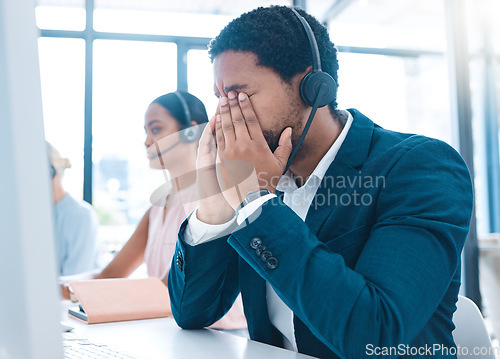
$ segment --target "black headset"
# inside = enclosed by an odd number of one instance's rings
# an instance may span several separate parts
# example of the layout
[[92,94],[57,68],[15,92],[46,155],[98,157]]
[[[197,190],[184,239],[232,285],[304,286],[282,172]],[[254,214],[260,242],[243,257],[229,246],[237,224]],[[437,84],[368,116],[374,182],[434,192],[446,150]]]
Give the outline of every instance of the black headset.
[[322,71],[319,49],[313,32],[307,21],[293,8],[291,8],[292,11],[300,21],[306,33],[312,53],[312,71],[305,75],[300,84],[300,96],[307,105],[313,107],[318,98],[321,87],[325,87],[325,91],[322,91],[322,95],[319,99],[318,107],[323,107],[333,101],[335,98],[337,90],[337,84],[330,74]]
[[53,165],[49,162],[50,168],[51,179],[52,178],[54,178],[56,174],[56,171]]
[[303,16],[301,16],[294,8],[290,8],[302,25],[306,33],[312,54],[312,71],[306,74],[301,81],[299,88],[300,96],[305,103],[312,108],[311,112],[302,134],[295,148],[289,158],[283,174],[285,174],[304,140],[316,112],[318,108],[326,106],[335,99],[337,91],[337,83],[330,74],[322,71],[319,49],[313,32],[310,26]]
[[178,91],[172,92],[178,99],[184,111],[185,117],[185,122],[180,132],[180,142],[190,143],[194,142],[199,139],[200,132],[198,126],[194,126],[190,123],[192,122],[191,113],[188,105],[182,94]]
[[[165,149],[161,151],[157,142],[155,142],[156,149],[158,157],[170,151],[177,146],[182,143],[192,143],[198,140],[201,135],[201,132],[199,126],[193,126],[191,123],[191,113],[187,103],[183,96],[179,91],[172,92],[177,98],[181,104],[185,115],[184,121],[181,125],[181,129],[179,132],[179,140],[172,145]],[[178,120],[182,122],[183,119],[179,118]]]

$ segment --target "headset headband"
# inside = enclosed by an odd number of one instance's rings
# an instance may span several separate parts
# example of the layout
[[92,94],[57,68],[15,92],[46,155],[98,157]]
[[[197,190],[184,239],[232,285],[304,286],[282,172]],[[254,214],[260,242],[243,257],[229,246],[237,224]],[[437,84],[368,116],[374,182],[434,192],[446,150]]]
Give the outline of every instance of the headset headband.
[[308,105],[312,107],[311,112],[300,137],[295,147],[289,157],[283,174],[285,174],[299,150],[304,140],[318,108],[325,106],[335,99],[337,85],[335,80],[328,73],[321,71],[321,65],[319,49],[313,32],[310,26],[303,16],[300,15],[294,8],[290,8],[302,25],[306,33],[312,54],[312,71],[305,75],[301,81],[299,88],[299,92],[302,100]]
[[310,26],[303,16],[301,16],[293,7],[291,9],[301,23],[306,33],[310,46],[312,54],[313,64],[313,71],[321,71],[321,65],[319,49],[313,32]]
[[186,101],[182,95],[179,91],[176,91],[172,93],[174,93],[181,103],[181,105],[183,108],[185,115],[185,127],[190,127],[191,125],[192,119],[191,121],[191,116],[188,105]]

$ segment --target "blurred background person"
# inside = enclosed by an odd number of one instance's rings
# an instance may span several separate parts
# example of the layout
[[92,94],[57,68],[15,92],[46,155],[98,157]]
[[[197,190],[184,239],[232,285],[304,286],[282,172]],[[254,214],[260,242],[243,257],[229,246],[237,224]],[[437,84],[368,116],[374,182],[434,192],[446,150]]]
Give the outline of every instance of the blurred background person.
[[59,271],[60,275],[72,275],[88,271],[97,268],[98,264],[98,253],[96,240],[98,221],[96,213],[93,207],[86,202],[76,199],[66,192],[62,184],[62,180],[66,169],[70,168],[71,164],[68,158],[64,158],[60,154],[51,144],[47,142],[49,157],[54,207],[55,231]]
[[[198,142],[204,127],[209,122],[204,104],[195,96],[183,91],[177,91],[157,97],[148,107],[145,114],[144,128],[146,132],[145,144],[147,157],[151,168],[166,171],[166,183],[153,192],[151,199],[152,206],[145,213],[131,237],[108,265],[104,269],[69,278],[61,278],[62,283],[85,279],[124,278],[132,274],[142,263],[146,263],[148,277],[159,277],[166,285],[169,270],[174,254],[179,228],[182,223],[198,205],[198,195],[196,185],[196,163]],[[240,295],[225,316],[211,326],[213,328],[234,330],[247,328]],[[63,297],[67,299],[70,297],[67,285],[63,284]],[[183,265],[178,260],[177,265]]]

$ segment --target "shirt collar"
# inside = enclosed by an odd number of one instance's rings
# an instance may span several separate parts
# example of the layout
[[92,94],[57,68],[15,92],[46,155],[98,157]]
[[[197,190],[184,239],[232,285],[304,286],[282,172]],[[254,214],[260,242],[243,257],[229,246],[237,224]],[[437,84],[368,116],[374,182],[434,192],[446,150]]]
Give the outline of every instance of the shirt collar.
[[[319,186],[326,172],[334,160],[339,150],[345,139],[353,121],[352,115],[347,110],[348,117],[343,129],[328,151],[320,161],[304,185],[305,187],[314,186]],[[280,179],[276,189],[283,192],[295,191],[298,187],[295,181],[295,177],[289,169]]]

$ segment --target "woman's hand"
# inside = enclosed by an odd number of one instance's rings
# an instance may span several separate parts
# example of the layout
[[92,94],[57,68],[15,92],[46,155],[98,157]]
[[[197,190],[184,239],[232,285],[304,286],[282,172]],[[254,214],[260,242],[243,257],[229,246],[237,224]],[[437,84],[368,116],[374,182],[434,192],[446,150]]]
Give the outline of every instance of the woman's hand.
[[62,299],[69,300],[70,300],[70,293],[69,288],[67,284],[61,284],[60,287],[61,291],[61,295]]

